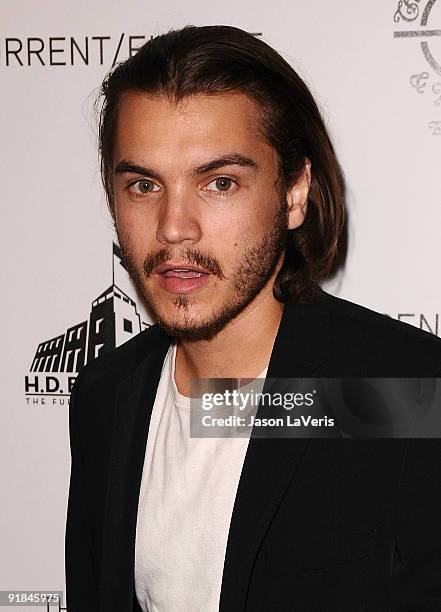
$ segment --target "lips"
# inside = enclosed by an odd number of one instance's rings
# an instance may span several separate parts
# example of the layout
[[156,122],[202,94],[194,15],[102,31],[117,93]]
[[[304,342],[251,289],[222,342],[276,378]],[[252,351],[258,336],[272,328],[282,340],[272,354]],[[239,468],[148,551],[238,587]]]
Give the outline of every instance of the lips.
[[166,264],[158,267],[157,272],[159,276],[160,284],[162,288],[171,293],[177,294],[188,293],[204,286],[208,281],[210,274],[207,270],[186,264]]

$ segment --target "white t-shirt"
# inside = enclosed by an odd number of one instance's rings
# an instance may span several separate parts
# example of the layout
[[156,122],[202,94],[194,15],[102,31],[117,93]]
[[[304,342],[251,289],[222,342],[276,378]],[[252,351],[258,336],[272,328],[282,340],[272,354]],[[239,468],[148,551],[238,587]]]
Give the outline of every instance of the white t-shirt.
[[[179,393],[174,380],[176,344],[172,344],[165,358],[150,421],[138,508],[135,553],[135,586],[137,598],[144,612],[218,612],[225,552],[232,511],[249,437],[190,438],[189,427],[190,411],[196,409],[189,398]],[[265,379],[266,368],[257,378]]]

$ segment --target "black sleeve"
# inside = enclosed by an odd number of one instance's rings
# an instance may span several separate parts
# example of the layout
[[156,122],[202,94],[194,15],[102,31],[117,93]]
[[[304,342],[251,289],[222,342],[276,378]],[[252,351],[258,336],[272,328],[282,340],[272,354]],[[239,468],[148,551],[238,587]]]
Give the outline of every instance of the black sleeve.
[[396,544],[392,584],[393,612],[408,612],[412,610],[424,612],[441,611],[441,439],[409,439],[398,501],[396,523]]
[[69,426],[71,457],[71,469],[65,539],[65,561],[66,595],[67,609],[71,612],[96,612],[98,608],[98,591],[89,537],[89,532],[84,509],[85,498],[82,488],[82,477],[83,471],[80,440],[78,432],[78,411],[77,406],[80,375],[75,382],[71,395],[69,409]]

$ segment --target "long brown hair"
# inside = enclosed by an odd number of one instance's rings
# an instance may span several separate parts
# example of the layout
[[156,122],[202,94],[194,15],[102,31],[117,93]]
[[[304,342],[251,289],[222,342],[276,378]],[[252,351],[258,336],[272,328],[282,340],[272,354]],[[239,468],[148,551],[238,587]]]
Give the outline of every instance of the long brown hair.
[[236,27],[220,26],[189,26],[157,36],[146,42],[133,57],[118,65],[108,74],[103,83],[100,95],[99,147],[101,158],[101,172],[110,212],[114,218],[113,179],[113,157],[116,123],[120,99],[125,92],[138,91],[156,95],[163,95],[176,102],[188,96],[198,94],[215,94],[236,91],[243,92],[256,102],[261,111],[260,128],[267,140],[277,150],[279,165],[279,187],[282,198],[290,184],[298,178],[304,167],[305,159],[309,159],[313,168],[306,218],[301,226],[287,232],[284,263],[276,278],[273,291],[279,301],[309,301],[318,290],[319,282],[329,277],[341,260],[344,247],[345,208],[343,175],[318,107],[307,86],[292,67],[272,48],[259,38]]

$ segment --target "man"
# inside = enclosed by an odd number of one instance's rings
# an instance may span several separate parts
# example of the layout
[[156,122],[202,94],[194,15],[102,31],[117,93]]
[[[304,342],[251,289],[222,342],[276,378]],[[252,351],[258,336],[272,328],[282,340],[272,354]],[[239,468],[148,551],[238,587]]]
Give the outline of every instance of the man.
[[72,463],[66,535],[66,578],[68,612],[144,610],[149,612],[332,611],[441,610],[441,446],[437,439],[328,439],[190,438],[188,431],[190,380],[203,378],[392,377],[437,377],[441,371],[441,341],[429,334],[323,292],[318,284],[330,274],[341,252],[344,222],[343,179],[330,141],[312,95],[293,69],[268,45],[244,31],[229,26],[189,27],[154,38],[110,74],[104,84],[100,132],[103,180],[119,241],[133,281],[159,323],[108,354],[88,364],[79,374],[71,397],[70,420]]

